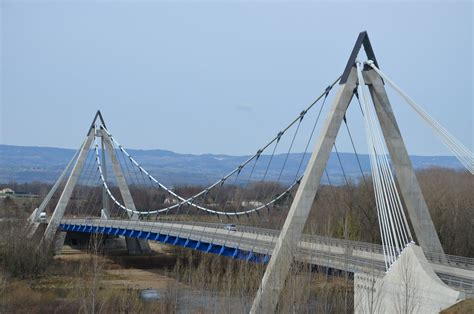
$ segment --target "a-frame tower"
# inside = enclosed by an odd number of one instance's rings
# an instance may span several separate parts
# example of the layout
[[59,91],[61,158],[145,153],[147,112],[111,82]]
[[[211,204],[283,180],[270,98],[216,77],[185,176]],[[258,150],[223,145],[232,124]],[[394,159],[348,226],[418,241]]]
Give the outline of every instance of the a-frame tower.
[[[378,67],[377,61],[368,36],[367,32],[360,32],[339,83],[339,89],[331,106],[322,130],[322,134],[315,146],[311,157],[284,224],[251,309],[251,313],[275,313],[279,296],[282,290],[304,227],[337,135],[344,118],[347,109],[353,97],[358,84],[358,79],[356,67],[356,59],[362,47],[370,60]],[[370,67],[365,67],[363,73],[365,82],[368,86],[391,159],[401,193],[418,242],[424,251],[444,254],[442,247],[431,218],[398,126],[382,80]]]
[[[108,133],[103,130],[107,127],[100,111],[97,111],[81,147],[56,182],[41,205],[33,213],[30,218],[30,221],[37,224],[40,214],[45,210],[46,206],[68,172],[73,162],[73,166],[60,197],[44,233],[42,241],[49,247],[59,232],[59,226],[71,197],[73,191],[79,178],[91,146],[95,137],[100,137],[102,146],[102,162],[105,163],[105,153],[109,155],[112,165],[113,172],[122,197],[127,208],[135,210],[135,205],[127,183],[110,137]],[[150,252],[150,248],[148,244],[145,240],[134,238],[125,238],[128,250],[130,254],[141,254]],[[109,212],[109,200],[107,195],[104,190],[102,202],[102,218],[107,219],[110,217]],[[138,215],[128,212],[129,219],[134,220],[139,219]]]

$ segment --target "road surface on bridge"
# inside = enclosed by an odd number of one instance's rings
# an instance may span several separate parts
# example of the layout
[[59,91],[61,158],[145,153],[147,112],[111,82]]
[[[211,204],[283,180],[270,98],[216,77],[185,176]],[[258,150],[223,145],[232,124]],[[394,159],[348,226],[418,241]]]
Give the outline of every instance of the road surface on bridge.
[[[64,230],[84,232],[85,227],[113,228],[119,230],[128,230],[139,231],[141,237],[149,233],[160,234],[223,246],[266,255],[271,255],[274,246],[279,234],[278,230],[260,228],[245,226],[237,226],[237,231],[225,230],[224,224],[210,223],[199,223],[176,221],[172,222],[148,221],[139,221],[91,218],[63,218],[61,225]],[[297,260],[312,264],[355,273],[360,272],[379,274],[384,271],[384,259],[382,246],[368,243],[304,234],[301,239],[300,243],[295,253]],[[425,254],[433,269],[443,281],[453,288],[464,290],[471,296],[474,291],[474,259],[448,255],[444,258],[436,254]]]

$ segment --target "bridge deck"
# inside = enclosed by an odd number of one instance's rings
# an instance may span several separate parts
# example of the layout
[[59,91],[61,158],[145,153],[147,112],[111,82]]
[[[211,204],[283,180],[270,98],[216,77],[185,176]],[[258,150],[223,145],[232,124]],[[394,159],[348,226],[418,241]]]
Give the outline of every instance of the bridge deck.
[[[140,238],[168,243],[217,254],[261,262],[266,262],[272,253],[275,242],[279,234],[278,230],[267,229],[244,226],[237,226],[237,231],[225,230],[221,224],[209,223],[138,221],[108,219],[110,220],[83,218],[64,218],[61,222],[61,229],[67,231],[94,232]],[[384,272],[384,257],[381,245],[352,241],[312,235],[303,235],[295,254],[297,260],[316,265],[352,272],[362,272],[378,274]],[[474,291],[474,259],[448,255],[445,259],[438,255],[429,253],[425,255],[435,271],[443,281],[452,287],[466,291],[470,296]]]

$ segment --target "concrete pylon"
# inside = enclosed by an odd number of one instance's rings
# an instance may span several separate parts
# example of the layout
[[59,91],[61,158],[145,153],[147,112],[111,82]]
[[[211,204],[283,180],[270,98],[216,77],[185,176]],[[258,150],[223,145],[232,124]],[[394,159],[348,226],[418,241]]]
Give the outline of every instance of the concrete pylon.
[[[103,130],[99,130],[101,131],[102,141],[109,156],[111,161],[112,167],[120,192],[125,204],[127,208],[135,210],[136,208],[126,180],[119,162],[117,158],[116,153],[108,134]],[[151,252],[150,246],[146,240],[134,238],[125,238],[128,252],[132,255],[141,254],[146,254]],[[135,221],[139,219],[138,215],[130,212],[127,212],[130,220]]]
[[35,232],[40,232],[45,233],[42,231],[37,231],[40,224],[40,215],[44,212],[52,197],[59,187],[65,176],[70,169],[74,161],[79,153],[80,148],[71,159],[51,189],[41,203],[39,207],[34,210],[28,219],[29,225],[29,229],[27,237],[31,238],[37,233]]
[[357,76],[355,68],[351,69],[347,82],[341,85],[331,106],[330,111],[322,131],[323,135],[316,144],[300,185],[298,189],[276,244],[260,286],[251,309],[250,313],[275,313],[279,296],[282,290],[304,227],[318,188],[333,146],[348,106],[353,96],[357,81]]
[[376,111],[395,172],[398,183],[417,241],[424,252],[431,252],[444,255],[444,251],[436,231],[414,170],[401,134],[389,100],[382,80],[378,74],[373,70],[364,71],[364,79],[369,89]]
[[[102,135],[102,130],[100,129],[96,131],[96,136],[100,136],[101,138],[101,155],[102,173],[105,181],[107,181],[107,172],[105,146],[104,139]],[[102,190],[102,204],[101,217],[108,219],[110,218],[110,200],[105,187],[103,187]]]
[[[342,121],[358,83],[355,65],[356,59],[363,46],[368,58],[378,66],[367,32],[361,32],[358,37],[340,80],[340,87],[329,113],[322,131],[322,135],[315,147],[277,242],[251,309],[251,313],[274,313],[297,247],[323,173]],[[413,225],[419,224],[414,228],[417,238],[424,250],[433,252],[444,253],[430,216],[397,125],[381,79],[373,77],[369,72],[369,78],[371,94],[389,151],[391,157],[394,163],[395,171],[402,193],[407,206],[409,215]]]
[[[42,242],[48,247],[50,246],[56,236],[60,222],[64,215],[65,210],[73,191],[88,155],[92,142],[94,139],[96,130],[95,125],[98,118],[105,127],[105,123],[101,114],[100,111],[97,111],[92,122],[90,127],[89,127],[87,135],[80,149],[75,163],[58,202],[51,217],[43,236]],[[61,175],[60,177],[48,195],[44,203],[46,205],[56,189],[57,189],[62,178],[67,173],[68,165]],[[36,210],[33,214],[38,215],[40,210]],[[58,247],[57,242],[54,246]]]
[[[55,244],[56,252],[60,251],[60,245],[64,240],[64,233],[58,238],[58,228],[66,208],[81,172],[93,141],[96,136],[100,136],[102,145],[102,154],[101,158],[104,169],[104,174],[105,180],[107,175],[105,172],[105,151],[108,151],[112,164],[112,168],[116,178],[121,194],[126,206],[131,209],[135,209],[135,205],[112,144],[110,138],[102,128],[105,128],[105,123],[99,110],[97,111],[87,135],[80,149],[73,158],[61,175],[39,208],[34,211],[30,218],[33,225],[31,235],[37,228],[37,222],[40,212],[42,212],[61,182],[74,160],[76,161],[62,193],[43,236],[42,242],[50,246],[56,236],[58,239]],[[129,254],[144,254],[152,252],[146,240],[131,238],[126,238],[127,247]],[[109,199],[107,193],[104,188],[102,198],[103,208],[100,216],[107,220],[110,216],[110,208]],[[130,220],[138,220],[138,215],[129,213]],[[100,118],[101,126],[100,130],[96,128],[96,122]]]
[[59,226],[60,222],[63,217],[66,208],[83,167],[89,151],[92,142],[94,138],[94,134],[93,130],[90,130],[79,152],[76,162],[68,179],[59,200],[51,217],[48,225],[45,231],[43,238],[43,242],[49,246],[52,242],[55,236]]
[[78,155],[80,150],[78,150],[71,159],[51,189],[43,200],[38,208],[36,208],[28,219],[30,223],[34,223],[39,222],[39,220],[40,214],[44,212],[46,207],[54,194],[57,190],[62,181],[69,170],[74,160],[76,160],[77,155]]

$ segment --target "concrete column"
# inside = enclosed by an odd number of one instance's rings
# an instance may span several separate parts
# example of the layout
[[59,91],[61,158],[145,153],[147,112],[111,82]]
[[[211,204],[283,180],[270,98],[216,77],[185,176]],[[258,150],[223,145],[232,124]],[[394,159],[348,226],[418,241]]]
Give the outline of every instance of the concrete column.
[[438,235],[436,231],[417,179],[398,126],[382,80],[374,70],[364,71],[364,78],[369,88],[380,124],[396,175],[399,187],[408,212],[411,223],[417,239],[422,249],[426,252],[432,252],[444,254]]
[[251,309],[250,313],[275,313],[279,296],[283,287],[292,262],[294,257],[294,252],[299,241],[323,174],[325,168],[341,124],[347,108],[353,96],[353,92],[356,86],[357,76],[355,68],[352,68],[347,81],[341,85],[332,105],[324,126],[322,130],[322,135],[314,148],[313,153],[305,171],[302,181],[298,189],[293,202],[277,242]]
[[58,231],[54,240],[54,255],[60,255],[62,252],[64,244],[66,238],[67,232],[60,231],[59,233]]
[[[106,132],[102,131],[102,139],[106,149],[110,157],[114,174],[125,205],[127,208],[135,210],[136,208],[126,180],[119,162],[117,158],[115,150],[112,144],[111,140]],[[142,254],[152,252],[147,241],[142,239],[130,238],[126,238],[127,247],[129,254],[135,255],[136,254]],[[128,212],[127,213],[130,219],[135,221],[138,220],[138,215]]]
[[40,214],[44,211],[47,205],[58,188],[64,177],[70,168],[70,167],[77,156],[79,152],[78,150],[73,157],[71,159],[55,183],[42,202],[38,208],[34,210],[34,211],[28,220],[32,223],[38,222]]
[[[102,132],[98,132],[97,136],[101,136],[101,160],[103,176],[105,181],[107,181],[107,171],[106,160],[105,147],[104,138],[102,134]],[[102,209],[104,212],[101,216],[105,215],[108,219],[110,216],[110,201],[106,190],[104,186],[102,189]]]
[[43,240],[48,246],[52,242],[55,236],[67,205],[70,199],[73,190],[76,184],[83,167],[89,151],[92,142],[94,138],[94,133],[90,131],[80,150],[79,155],[74,166],[63,191],[53,213],[49,223],[44,234]]

